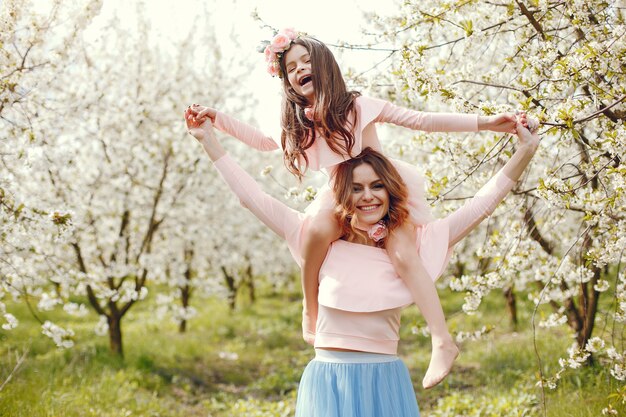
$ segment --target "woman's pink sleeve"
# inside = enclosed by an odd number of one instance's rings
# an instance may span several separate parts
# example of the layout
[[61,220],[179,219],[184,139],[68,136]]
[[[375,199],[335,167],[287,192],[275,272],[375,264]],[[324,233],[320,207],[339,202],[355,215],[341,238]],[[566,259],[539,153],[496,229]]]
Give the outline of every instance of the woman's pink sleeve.
[[302,221],[300,217],[300,213],[290,208],[283,203],[265,193],[254,179],[227,154],[213,163],[224,180],[238,198],[243,206],[247,208],[258,218],[280,237],[287,240],[291,248],[294,243],[293,241],[302,225]]
[[430,132],[474,132],[478,131],[478,115],[455,113],[443,113],[421,112],[394,105],[394,104],[387,102],[384,106],[381,112],[375,120],[377,122],[386,122],[413,129]]
[[217,112],[214,125],[217,129],[234,137],[254,148],[261,151],[271,151],[279,148],[278,144],[269,136],[266,135],[259,130],[249,125],[227,115],[221,112]]
[[462,239],[487,217],[491,215],[497,206],[511,190],[516,183],[506,176],[501,169],[488,183],[483,186],[475,196],[466,202],[463,206],[452,213],[445,218],[449,226],[449,247],[452,247]]

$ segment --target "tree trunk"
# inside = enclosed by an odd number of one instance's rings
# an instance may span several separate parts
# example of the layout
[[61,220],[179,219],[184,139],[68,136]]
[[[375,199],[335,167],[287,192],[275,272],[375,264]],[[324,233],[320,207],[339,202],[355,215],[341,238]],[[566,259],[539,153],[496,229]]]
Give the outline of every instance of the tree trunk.
[[235,279],[233,275],[230,275],[222,265],[221,269],[223,273],[226,284],[229,291],[228,295],[229,305],[231,310],[235,310],[236,305],[237,287],[235,283]]
[[[580,315],[582,319],[581,327],[577,334],[577,343],[580,348],[584,348],[587,342],[591,337],[594,327],[600,293],[594,289],[601,275],[601,269],[594,266],[590,268],[593,272],[593,277],[589,282],[582,284],[579,305]],[[583,244],[583,248],[586,252],[592,245],[591,239],[587,236]]]
[[514,331],[516,331],[518,327],[518,321],[516,305],[516,296],[513,290],[513,286],[510,286],[504,289],[504,295],[507,303],[507,307],[510,317],[511,325]]
[[249,264],[246,271],[247,283],[249,290],[249,298],[252,305],[256,300],[256,297],[254,281],[253,275],[252,266]]
[[[594,288],[598,281],[601,275],[601,269],[592,265],[589,267],[593,272],[593,277],[589,282],[581,285],[581,289],[578,308],[580,319],[580,326],[576,334],[579,348],[584,348],[587,342],[591,337],[593,330],[597,310],[599,294]],[[580,265],[586,265],[585,256],[594,245],[592,234],[596,230],[590,230],[584,238],[581,248],[581,254]],[[589,141],[581,131],[579,134],[581,141],[579,145],[582,150],[581,157],[584,162],[590,162],[591,159],[585,147],[589,147]],[[597,175],[589,178],[584,174],[581,179],[582,184],[589,182],[594,193],[599,189],[599,180]],[[592,363],[592,358],[590,355],[588,363]]]
[[[194,253],[192,249],[186,249],[184,254],[186,262],[187,267],[184,273],[185,280],[186,284],[180,289],[181,295],[181,300],[182,306],[186,311],[189,306],[191,294],[191,288],[192,268],[191,263],[193,259],[193,255]],[[179,325],[179,333],[185,333],[187,326],[187,320],[183,318]]]
[[111,352],[123,358],[122,332],[121,331],[121,316],[112,314],[107,316],[109,329],[109,336],[110,348]]
[[[180,288],[181,294],[181,302],[184,309],[186,310],[189,305],[190,293],[190,289],[189,285],[185,285],[184,287]],[[179,333],[185,333],[187,326],[187,320],[183,318],[180,322],[179,327]]]

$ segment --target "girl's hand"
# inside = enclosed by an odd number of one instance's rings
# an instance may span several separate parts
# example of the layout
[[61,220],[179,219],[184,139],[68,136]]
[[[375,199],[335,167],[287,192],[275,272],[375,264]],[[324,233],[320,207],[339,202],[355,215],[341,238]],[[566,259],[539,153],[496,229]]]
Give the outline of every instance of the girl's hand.
[[515,114],[511,113],[503,113],[498,115],[490,116],[479,116],[478,121],[478,126],[479,130],[488,130],[496,132],[509,133],[516,133],[516,127],[517,119]]
[[199,141],[202,141],[208,137],[214,136],[213,128],[212,123],[210,117],[199,118],[195,117],[191,107],[188,107],[184,113],[184,116],[188,132],[193,136]]
[[215,118],[217,113],[216,109],[196,104],[189,107],[192,113],[194,118],[199,121],[206,117],[210,118],[211,122],[215,124]]

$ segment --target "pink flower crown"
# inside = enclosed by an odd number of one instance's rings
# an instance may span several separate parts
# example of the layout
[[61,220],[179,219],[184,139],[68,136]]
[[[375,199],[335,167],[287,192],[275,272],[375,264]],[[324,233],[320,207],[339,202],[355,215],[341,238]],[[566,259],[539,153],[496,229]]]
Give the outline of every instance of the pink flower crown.
[[293,28],[286,28],[277,33],[270,42],[265,41],[266,45],[263,51],[265,55],[265,59],[267,64],[267,72],[274,77],[277,76],[281,78],[283,77],[280,67],[280,60],[284,52],[286,52],[291,46],[292,41],[304,34],[295,31]]

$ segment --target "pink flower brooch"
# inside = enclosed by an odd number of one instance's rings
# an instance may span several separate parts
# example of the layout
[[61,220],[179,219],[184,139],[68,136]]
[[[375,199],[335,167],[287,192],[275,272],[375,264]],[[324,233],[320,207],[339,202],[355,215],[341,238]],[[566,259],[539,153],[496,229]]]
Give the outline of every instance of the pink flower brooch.
[[380,220],[375,224],[368,230],[368,236],[373,240],[376,242],[381,241],[379,240],[386,238],[388,233],[387,228],[387,227],[384,221]]

